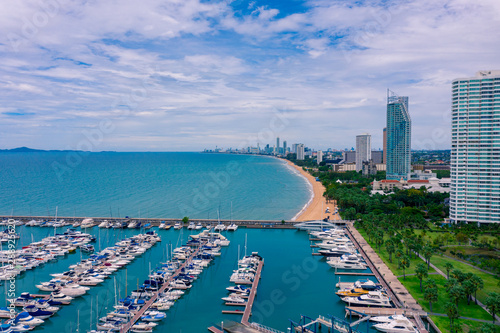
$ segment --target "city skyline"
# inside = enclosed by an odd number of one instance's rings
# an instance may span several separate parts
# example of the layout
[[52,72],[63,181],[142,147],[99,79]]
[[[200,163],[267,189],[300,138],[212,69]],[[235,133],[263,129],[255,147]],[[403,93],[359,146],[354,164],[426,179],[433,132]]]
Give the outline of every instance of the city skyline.
[[466,76],[479,69],[497,68],[498,36],[483,32],[499,30],[500,22],[495,18],[500,9],[499,2],[483,0],[470,4],[455,0],[394,2],[378,1],[365,2],[315,1],[198,2],[152,1],[144,4],[96,3],[90,6],[78,2],[68,3],[54,0],[46,3],[18,2],[4,5],[0,26],[5,33],[0,37],[2,105],[0,109],[1,133],[0,149],[28,146],[40,149],[77,149],[88,133],[99,129],[106,120],[109,131],[100,131],[102,138],[90,147],[92,151],[198,151],[214,146],[263,143],[258,134],[271,130],[274,136],[286,137],[289,142],[303,142],[318,149],[352,147],[352,138],[359,132],[377,133],[373,138],[372,147],[382,147],[380,129],[384,127],[386,87],[412,99],[413,149],[449,149],[451,140],[450,124],[449,85],[454,78]]

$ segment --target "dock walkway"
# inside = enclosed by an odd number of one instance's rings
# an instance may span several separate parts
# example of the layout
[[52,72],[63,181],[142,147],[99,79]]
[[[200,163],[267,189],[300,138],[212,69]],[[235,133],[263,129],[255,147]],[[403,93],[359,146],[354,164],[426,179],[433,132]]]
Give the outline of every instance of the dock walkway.
[[251,314],[252,307],[254,302],[257,290],[261,275],[263,264],[264,266],[264,259],[262,259],[259,263],[254,279],[248,300],[248,301],[245,308],[241,322],[243,325],[248,326],[250,325],[249,321],[248,321]]

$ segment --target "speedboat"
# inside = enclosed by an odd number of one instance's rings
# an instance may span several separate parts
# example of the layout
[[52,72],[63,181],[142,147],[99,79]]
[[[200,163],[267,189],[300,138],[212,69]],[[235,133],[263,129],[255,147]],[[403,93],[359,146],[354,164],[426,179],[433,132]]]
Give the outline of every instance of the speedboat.
[[65,295],[73,297],[76,297],[84,295],[90,288],[81,286],[75,283],[70,283],[72,284],[68,284],[61,288],[60,292]]
[[250,293],[251,288],[240,285],[235,285],[237,286],[230,286],[225,289],[231,292],[245,293],[248,294]]
[[323,249],[318,251],[321,255],[329,257],[339,257],[346,254],[350,254],[354,252],[356,252],[355,251],[354,247],[347,246],[343,245],[339,245],[339,246],[333,248],[327,249]]
[[396,320],[386,323],[380,323],[373,325],[373,327],[382,332],[393,333],[418,333],[418,331],[416,327],[407,319],[405,320]]
[[293,225],[300,230],[315,231],[321,231],[325,229],[332,228],[334,229],[337,228],[336,224],[335,224],[331,222],[320,220],[314,220],[316,221],[311,221],[303,222]]
[[174,225],[174,229],[177,230],[181,229],[183,228],[183,224],[180,223],[182,222],[176,222]]
[[50,297],[52,300],[64,303],[67,302],[69,303],[70,302],[73,300],[73,297],[68,296],[61,293],[56,292],[52,292]]
[[99,224],[98,227],[101,228],[108,228],[110,223],[109,222],[108,220],[105,220]]
[[46,319],[50,317],[55,313],[53,312],[47,311],[39,309],[39,308],[34,305],[29,305],[23,308],[23,309],[27,312],[33,317],[41,319]]
[[239,296],[231,295],[229,296],[221,298],[226,302],[231,303],[244,303],[246,302],[245,299],[244,299]]
[[360,288],[371,291],[376,290],[380,288],[380,285],[376,284],[374,281],[366,279],[367,280],[359,280],[354,283],[354,285],[356,288]]
[[226,230],[226,226],[223,224],[219,224],[215,226],[214,229],[216,231],[222,231]]
[[153,322],[160,321],[166,318],[166,314],[162,312],[156,311],[146,311],[142,317],[141,315],[141,320],[148,322]]
[[166,225],[165,222],[161,222],[161,223],[158,228],[161,229],[165,229]]
[[194,222],[190,222],[187,228],[189,230],[194,230],[196,226]]
[[367,294],[370,292],[361,288],[355,288],[353,289],[347,289],[336,291],[338,292],[334,293],[340,297],[356,297]]
[[199,230],[203,228],[202,224],[200,223],[199,223],[195,226],[195,230]]
[[372,306],[387,307],[392,307],[390,302],[390,298],[384,295],[378,291],[371,291],[367,294],[356,297],[342,297],[341,300],[350,305]]
[[44,323],[44,320],[40,319],[41,318],[36,318],[32,316],[27,312],[23,311],[16,316],[14,320],[14,323],[19,323],[33,327],[37,326]]

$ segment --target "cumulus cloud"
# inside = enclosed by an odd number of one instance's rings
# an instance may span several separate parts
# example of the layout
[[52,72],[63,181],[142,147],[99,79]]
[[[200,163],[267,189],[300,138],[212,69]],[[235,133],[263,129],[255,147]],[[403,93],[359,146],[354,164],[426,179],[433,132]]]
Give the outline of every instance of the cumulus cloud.
[[346,1],[307,0],[294,2],[295,7],[257,0],[237,8],[238,2],[189,0],[111,1],[21,0],[3,4],[0,14],[0,29],[5,33],[0,36],[0,92],[3,103],[0,115],[0,129],[3,135],[2,148],[31,145],[41,148],[62,148],[79,141],[81,130],[94,127],[103,119],[109,119],[115,126],[100,148],[122,150],[199,150],[217,145],[227,147],[256,138],[276,113],[285,111],[294,116],[278,135],[289,142],[302,142],[319,149],[353,147],[355,134],[371,132],[375,148],[382,145],[382,129],[385,125],[385,97],[387,88],[410,97],[414,148],[424,147],[431,132],[445,133],[432,142],[434,148],[449,148],[450,81],[455,78],[471,76],[479,69],[498,69],[499,36],[493,32],[500,30],[500,2],[493,0],[468,1],[464,0]]

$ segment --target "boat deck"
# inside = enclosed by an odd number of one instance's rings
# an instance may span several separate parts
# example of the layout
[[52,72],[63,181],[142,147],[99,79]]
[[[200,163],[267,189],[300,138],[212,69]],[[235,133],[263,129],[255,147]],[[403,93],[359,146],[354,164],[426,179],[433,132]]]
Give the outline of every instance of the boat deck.
[[264,264],[264,260],[262,259],[259,263],[248,299],[241,322],[243,325],[248,326],[250,325],[249,321],[248,321],[251,314],[252,307],[254,302],[257,290],[257,289],[261,276],[262,269]]

